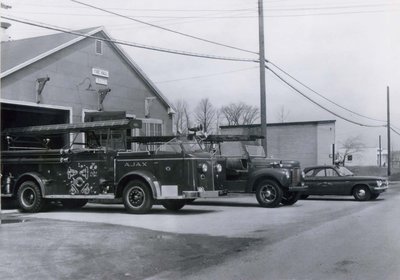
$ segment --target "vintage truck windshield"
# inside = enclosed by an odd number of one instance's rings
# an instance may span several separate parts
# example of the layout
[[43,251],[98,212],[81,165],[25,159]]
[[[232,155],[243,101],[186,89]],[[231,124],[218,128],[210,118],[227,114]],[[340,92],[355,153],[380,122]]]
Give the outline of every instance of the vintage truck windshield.
[[265,152],[262,146],[252,145],[245,145],[245,147],[250,156],[255,157],[265,157]]
[[240,157],[245,155],[245,151],[244,151],[241,143],[239,142],[225,142],[220,144],[220,152],[222,156],[238,156]]
[[192,140],[187,140],[183,142],[182,143],[183,149],[184,147],[185,152],[189,153],[193,153],[200,152],[204,151],[203,147],[195,140],[194,139]]

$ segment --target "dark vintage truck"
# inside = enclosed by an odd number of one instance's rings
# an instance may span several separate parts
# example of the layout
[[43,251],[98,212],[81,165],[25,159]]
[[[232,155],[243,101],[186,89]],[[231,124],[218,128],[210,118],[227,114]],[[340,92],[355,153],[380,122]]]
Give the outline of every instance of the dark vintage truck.
[[221,164],[225,164],[225,177],[217,187],[221,191],[225,193],[255,193],[258,203],[264,207],[277,207],[281,203],[284,205],[291,205],[297,202],[302,192],[306,191],[307,187],[304,183],[304,174],[301,169],[299,161],[270,159],[266,157],[263,147],[256,142],[261,136],[249,135],[209,135],[200,140],[208,146],[209,150],[222,160]]
[[[218,197],[220,192],[215,187],[222,170],[221,166],[211,154],[204,151],[197,141],[190,137],[159,136],[149,137],[128,137],[125,131],[142,126],[140,120],[121,119],[117,120],[99,121],[76,124],[64,124],[5,129],[2,134],[6,141],[6,149],[1,152],[1,197],[15,197],[21,210],[27,212],[39,212],[49,203],[59,203],[68,208],[82,207],[90,200],[122,199],[126,210],[130,213],[141,214],[149,211],[154,203],[158,203],[170,210],[179,210],[188,202],[201,197]],[[65,135],[69,145],[61,148],[50,148],[51,137]],[[119,150],[109,144],[113,139],[128,143],[137,143]],[[134,145],[138,149],[131,149]]]

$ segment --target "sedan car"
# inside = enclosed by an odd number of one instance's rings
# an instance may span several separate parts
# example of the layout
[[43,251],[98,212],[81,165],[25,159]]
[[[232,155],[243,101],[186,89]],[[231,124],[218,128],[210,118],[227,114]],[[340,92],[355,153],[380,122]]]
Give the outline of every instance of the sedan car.
[[388,182],[385,178],[370,176],[356,176],[346,168],[341,166],[317,166],[313,167],[308,167],[304,169],[305,177],[305,182],[309,189],[303,194],[302,198],[306,198],[310,195],[353,195],[356,200],[363,201],[376,199],[378,196],[388,188]]

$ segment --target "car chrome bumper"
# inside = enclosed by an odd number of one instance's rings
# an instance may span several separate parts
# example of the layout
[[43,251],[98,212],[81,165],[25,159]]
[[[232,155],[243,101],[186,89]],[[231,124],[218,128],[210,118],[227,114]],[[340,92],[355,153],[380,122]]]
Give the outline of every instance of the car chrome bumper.
[[374,187],[373,189],[376,191],[384,191],[388,189],[388,186],[382,186],[380,187]]

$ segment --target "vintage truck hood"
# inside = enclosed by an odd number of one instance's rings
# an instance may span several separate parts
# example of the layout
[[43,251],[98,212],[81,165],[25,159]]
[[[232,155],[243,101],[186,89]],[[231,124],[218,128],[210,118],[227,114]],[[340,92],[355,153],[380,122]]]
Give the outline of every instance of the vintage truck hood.
[[300,162],[298,161],[291,160],[287,160],[271,159],[263,157],[251,157],[251,161],[255,166],[264,167],[275,167],[279,168],[281,163],[283,165],[282,167],[285,168],[291,168],[300,167]]

